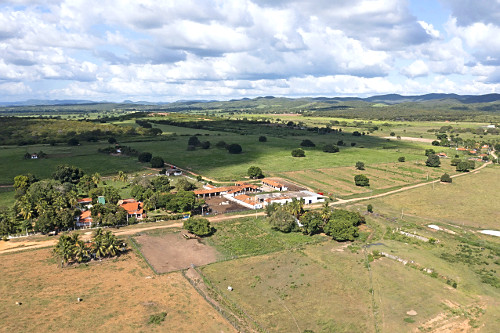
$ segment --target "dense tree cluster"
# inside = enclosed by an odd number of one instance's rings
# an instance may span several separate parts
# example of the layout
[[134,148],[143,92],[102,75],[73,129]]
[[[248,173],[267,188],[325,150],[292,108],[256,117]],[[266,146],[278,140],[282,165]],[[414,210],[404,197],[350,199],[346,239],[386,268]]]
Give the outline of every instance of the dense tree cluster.
[[79,238],[79,234],[65,234],[61,235],[53,252],[61,259],[61,265],[71,263],[80,263],[89,261],[93,259],[101,259],[107,257],[113,257],[118,255],[126,250],[126,245],[123,241],[119,240],[109,231],[104,232],[103,229],[99,228],[95,232],[90,242],[85,242]]
[[365,223],[365,219],[359,213],[341,209],[335,209],[331,210],[328,205],[326,201],[321,211],[303,211],[303,203],[301,200],[296,200],[284,205],[274,204],[267,206],[268,221],[272,229],[288,233],[289,232],[300,231],[307,235],[311,235],[323,232],[330,236],[337,241],[353,241],[358,235],[358,227],[361,223]]

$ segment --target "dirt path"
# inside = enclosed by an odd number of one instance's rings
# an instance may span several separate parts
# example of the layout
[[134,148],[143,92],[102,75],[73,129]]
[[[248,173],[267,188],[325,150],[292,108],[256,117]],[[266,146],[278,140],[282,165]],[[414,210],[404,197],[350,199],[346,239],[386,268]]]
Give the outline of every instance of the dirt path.
[[[401,140],[406,141],[418,142],[427,143],[431,143],[436,140],[432,139],[423,138],[411,137],[400,137]],[[382,137],[385,139],[395,139],[399,140],[395,137],[388,136],[390,137]]]
[[[0,242],[0,254],[4,253],[8,253],[41,248],[53,246],[57,243],[57,238],[44,241],[30,241],[28,240],[20,242]],[[440,179],[414,185],[403,187],[399,189],[371,196],[349,199],[340,199],[337,201],[330,203],[330,206],[334,206],[377,198],[394,194],[406,191],[431,184],[440,182]],[[144,226],[138,225],[138,228],[123,230],[113,230],[113,233],[118,236],[131,235],[139,232],[157,229],[174,228],[182,228],[182,221],[168,225],[154,226]],[[241,218],[243,217],[264,216],[266,212],[258,212],[252,213],[232,215],[222,215],[210,217],[207,219],[212,223],[216,223],[222,221]],[[473,171],[467,173],[463,173],[451,176],[452,178],[475,174],[493,162],[492,161],[485,163]],[[315,204],[306,206],[309,208],[321,208],[324,204]],[[492,156],[497,156],[493,153],[492,151]]]

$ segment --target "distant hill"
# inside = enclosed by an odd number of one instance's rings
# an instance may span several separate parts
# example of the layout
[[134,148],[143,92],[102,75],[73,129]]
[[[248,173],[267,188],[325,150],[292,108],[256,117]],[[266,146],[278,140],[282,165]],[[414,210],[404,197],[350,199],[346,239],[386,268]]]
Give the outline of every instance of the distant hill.
[[[465,104],[478,103],[487,103],[500,101],[500,94],[495,93],[482,95],[463,95],[435,93],[429,93],[431,94],[406,96],[397,94],[378,95],[365,98],[355,97],[309,97],[293,98],[269,96],[262,96],[251,99],[247,98],[236,99],[232,99],[228,101],[206,100],[180,100],[173,103],[165,102],[134,101],[127,100],[117,104],[152,105],[164,105],[168,104],[181,105],[220,103],[256,102],[271,101],[305,101],[327,103],[332,104],[340,102],[353,101],[362,101],[372,103],[383,103],[387,104],[414,103],[439,100],[454,100]],[[32,100],[13,102],[0,102],[0,106],[39,106],[62,105],[99,104],[106,103],[115,104],[111,102],[84,100]]]

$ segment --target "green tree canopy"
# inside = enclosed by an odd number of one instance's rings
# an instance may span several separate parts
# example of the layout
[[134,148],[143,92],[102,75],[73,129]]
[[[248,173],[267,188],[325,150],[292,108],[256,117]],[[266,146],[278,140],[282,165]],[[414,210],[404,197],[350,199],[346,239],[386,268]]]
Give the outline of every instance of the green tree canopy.
[[155,156],[156,157],[152,157],[151,162],[151,167],[154,168],[160,168],[164,166],[164,161],[161,157]]
[[74,166],[64,165],[57,165],[56,170],[53,175],[53,179],[60,181],[62,183],[69,183],[76,184],[79,182],[80,178],[84,176],[84,171],[79,168]]
[[362,174],[359,174],[354,177],[356,187],[357,186],[369,186],[369,178],[366,176]]
[[439,167],[441,163],[439,156],[438,156],[434,154],[430,154],[429,156],[428,154],[428,158],[426,162],[426,166],[431,167]]
[[247,172],[248,176],[252,179],[257,179],[264,178],[264,175],[260,167],[255,166],[251,166],[248,170]]
[[199,217],[190,217],[190,218],[184,221],[183,227],[190,232],[198,236],[202,237],[210,235],[213,231],[210,225],[210,223],[207,219]]
[[290,213],[282,206],[281,206],[276,209],[268,219],[268,221],[272,229],[287,233],[298,229],[298,225],[297,225],[295,217]]
[[291,155],[294,157],[305,157],[305,154],[304,150],[300,148],[297,148],[292,150]]

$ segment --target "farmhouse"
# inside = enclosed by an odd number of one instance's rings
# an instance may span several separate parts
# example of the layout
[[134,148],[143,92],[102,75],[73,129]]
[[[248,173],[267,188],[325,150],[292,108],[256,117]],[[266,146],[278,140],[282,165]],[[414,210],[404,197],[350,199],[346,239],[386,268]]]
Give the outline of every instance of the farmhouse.
[[178,176],[182,175],[182,171],[176,168],[170,168],[166,171],[166,175],[169,176]]
[[78,199],[77,204],[80,209],[85,210],[90,209],[92,206],[92,198],[81,198],[83,199]]
[[76,218],[76,227],[81,228],[90,228],[92,224],[93,221],[91,215],[91,211],[89,210],[87,210],[83,212]]
[[263,178],[262,183],[263,185],[279,191],[287,191],[288,189],[286,186],[278,182],[271,179],[266,179],[268,178],[264,179]]
[[143,208],[143,204],[142,202],[138,202],[134,199],[127,199],[123,200],[120,200],[118,203],[120,207],[124,208],[127,212],[127,221],[129,220],[128,219],[133,217],[139,220],[143,219],[146,215]]
[[218,187],[208,186],[204,186],[204,189],[196,190],[193,191],[198,198],[202,198],[218,196],[227,195],[232,197],[249,192],[259,192],[259,187],[254,185],[243,183],[235,183],[238,184],[234,186]]
[[295,198],[301,200],[303,200],[305,204],[312,204],[322,202],[324,202],[324,196],[308,191],[304,190],[302,191],[298,191],[283,193],[271,193],[256,195],[254,198],[255,201],[262,204],[262,206],[266,206],[272,203],[276,203],[283,204],[290,202]]

